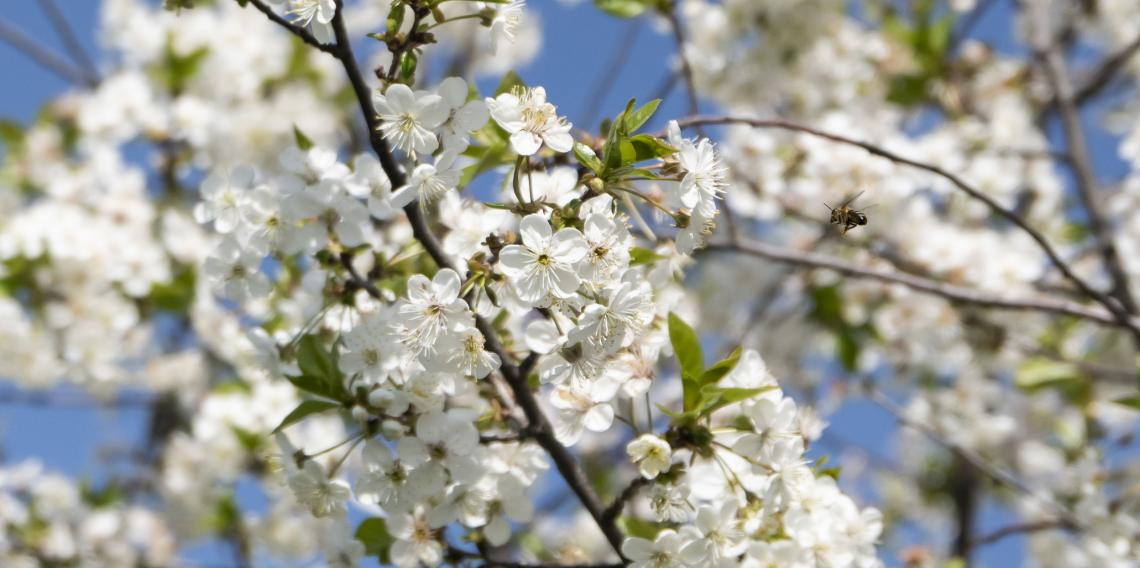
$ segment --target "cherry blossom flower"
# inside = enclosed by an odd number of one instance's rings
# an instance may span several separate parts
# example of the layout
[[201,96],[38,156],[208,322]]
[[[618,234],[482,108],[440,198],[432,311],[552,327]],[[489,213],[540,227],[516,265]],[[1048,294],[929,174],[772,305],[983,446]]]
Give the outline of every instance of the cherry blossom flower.
[[433,130],[442,125],[449,115],[449,111],[439,95],[420,91],[414,92],[405,85],[399,83],[391,85],[383,94],[374,94],[373,103],[381,122],[379,129],[385,140],[389,140],[399,149],[409,154],[419,154],[430,155],[438,148],[439,142]]
[[530,156],[536,154],[544,144],[553,151],[559,153],[569,152],[573,146],[573,139],[569,133],[572,126],[566,119],[557,115],[555,106],[547,101],[545,89],[540,87],[518,89],[486,100],[491,116],[510,136],[512,149],[521,156]]
[[539,304],[547,301],[549,296],[567,298],[574,295],[580,282],[574,265],[588,253],[582,234],[577,229],[565,228],[554,233],[545,217],[539,213],[525,216],[520,224],[521,245],[509,245],[501,250],[499,260],[500,270],[513,281],[520,299],[531,304]]

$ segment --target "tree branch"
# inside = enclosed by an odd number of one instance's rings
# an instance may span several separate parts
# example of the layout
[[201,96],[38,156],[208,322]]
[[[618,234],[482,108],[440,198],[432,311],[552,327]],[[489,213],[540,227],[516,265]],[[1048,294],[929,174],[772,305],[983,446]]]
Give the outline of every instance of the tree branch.
[[94,88],[97,82],[53,52],[30,37],[8,22],[0,20],[0,42],[6,43],[45,68],[70,83]]
[[90,84],[95,84],[99,82],[99,73],[95,64],[87,55],[74,31],[54,0],[39,0],[40,5],[56,33],[64,44],[64,48],[75,63],[84,70]]
[[1140,52],[1140,34],[1129,43],[1114,53],[1108,56],[1098,64],[1084,85],[1077,90],[1073,97],[1073,102],[1079,106],[1083,104],[1100,93],[1103,89],[1107,87],[1133,56]]
[[[712,252],[726,252],[744,254],[777,262],[808,267],[827,269],[849,276],[876,280],[890,284],[898,284],[916,291],[942,297],[947,300],[993,308],[1020,311],[1037,311],[1071,316],[1110,326],[1125,326],[1111,314],[1073,302],[1048,298],[1015,299],[996,296],[979,291],[905,273],[873,269],[821,254],[785,248],[754,241],[742,241],[735,244],[727,243],[710,243],[705,250]],[[1133,319],[1129,323],[1140,328],[1140,322]]]
[[821,130],[783,119],[760,119],[720,115],[690,117],[678,121],[682,128],[703,125],[744,125],[760,128],[774,128],[804,133],[843,144],[859,147],[872,154],[894,162],[934,174],[947,180],[971,197],[983,203],[995,213],[1011,222],[1032,238],[1061,273],[1086,295],[1104,306],[1114,315],[1119,323],[1130,331],[1135,341],[1140,345],[1140,327],[1119,303],[1104,293],[1093,288],[1082,278],[1074,273],[1040,232],[1033,228],[1017,213],[1002,206],[989,196],[967,183],[960,177],[937,166],[909,159],[876,145]]
[[286,29],[309,45],[339,58],[341,57],[340,51],[335,46],[324,44],[319,41],[306,29],[291,22],[287,19],[276,12],[261,0],[249,0],[248,3],[264,14],[269,19],[275,23]]
[[[476,316],[476,325],[484,337],[487,349],[500,357],[502,363],[500,370],[528,420],[528,430],[533,432],[535,441],[549,453],[559,472],[593,518],[615,551],[621,557],[620,547],[624,536],[614,522],[605,522],[601,501],[568,449],[555,438],[550,424],[526,381],[526,376],[520,374],[490,323],[480,316]],[[354,56],[344,21],[341,1],[337,0],[337,10],[332,21],[336,42],[333,46],[324,46],[311,40],[311,35],[279,17],[259,0],[249,1],[274,21],[321,50],[332,54],[340,60],[351,85],[369,131],[370,143],[393,187],[400,187],[406,184],[406,177],[379,130],[379,119],[372,104],[370,91],[364,80]],[[440,268],[453,268],[453,264],[430,229],[417,201],[404,208],[415,237]],[[379,292],[365,288],[371,295]]]
[[1035,48],[1054,92],[1060,116],[1070,162],[1075,173],[1076,187],[1086,212],[1093,237],[1098,246],[1105,265],[1113,281],[1113,294],[1130,314],[1137,314],[1137,304],[1132,296],[1127,276],[1110,232],[1110,228],[1096,202],[1097,181],[1088,153],[1088,149],[1063,55],[1053,43],[1050,35],[1048,6],[1040,3],[1036,8],[1036,20]]
[[1057,518],[1068,524],[1076,530],[1084,530],[1078,519],[1062,505],[1026,485],[1010,473],[988,462],[974,450],[954,443],[932,427],[922,422],[910,419],[902,408],[868,382],[865,386],[867,398],[893,415],[900,424],[918,431],[932,441],[950,451],[953,455],[996,483],[1016,491],[1053,510]]
[[676,46],[678,55],[681,65],[681,74],[685,82],[687,89],[688,112],[693,115],[700,113],[697,93],[693,76],[692,68],[684,51],[684,46],[685,42],[683,29],[677,16],[675,7],[671,7],[669,10],[665,11],[665,15],[669,23]]
[[603,515],[609,522],[615,522],[622,512],[626,503],[635,496],[638,491],[643,487],[650,484],[651,481],[640,476],[632,480],[605,510]]
[[1020,523],[1006,526],[989,533],[979,536],[970,541],[970,546],[974,549],[995,543],[1007,537],[1017,535],[1052,530],[1071,530],[1072,528],[1069,524],[1064,521],[1056,519],[1047,519],[1038,521]]

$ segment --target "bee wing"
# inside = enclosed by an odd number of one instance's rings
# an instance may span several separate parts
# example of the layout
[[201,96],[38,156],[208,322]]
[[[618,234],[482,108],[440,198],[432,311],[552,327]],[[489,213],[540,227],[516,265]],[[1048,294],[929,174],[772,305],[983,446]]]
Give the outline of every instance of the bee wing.
[[860,196],[865,192],[865,190],[861,190],[853,196],[844,201],[841,207],[846,207],[852,203]]

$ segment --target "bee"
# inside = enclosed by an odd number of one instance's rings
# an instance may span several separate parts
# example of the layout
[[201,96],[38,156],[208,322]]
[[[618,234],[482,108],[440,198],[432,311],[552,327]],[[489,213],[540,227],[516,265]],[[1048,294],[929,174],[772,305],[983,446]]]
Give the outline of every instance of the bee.
[[[863,191],[860,192],[848,199],[842,205],[833,208],[829,204],[825,203],[831,213],[829,223],[844,226],[843,234],[856,227],[867,225],[868,219],[864,211],[856,209],[850,206],[858,197],[862,195]],[[875,205],[871,205],[864,209],[869,209]]]

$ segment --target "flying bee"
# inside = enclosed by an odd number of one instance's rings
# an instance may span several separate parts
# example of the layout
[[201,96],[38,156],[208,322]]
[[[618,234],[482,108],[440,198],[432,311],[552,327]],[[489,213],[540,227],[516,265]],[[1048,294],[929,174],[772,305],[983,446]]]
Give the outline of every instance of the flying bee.
[[[833,208],[829,204],[825,203],[831,212],[829,223],[844,226],[843,234],[856,227],[867,225],[868,221],[867,215],[862,211],[849,206],[864,192],[860,192],[848,199],[841,206]],[[875,205],[871,205],[866,208],[867,210]]]

